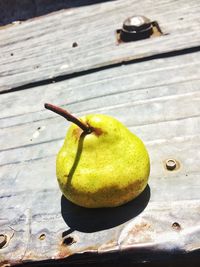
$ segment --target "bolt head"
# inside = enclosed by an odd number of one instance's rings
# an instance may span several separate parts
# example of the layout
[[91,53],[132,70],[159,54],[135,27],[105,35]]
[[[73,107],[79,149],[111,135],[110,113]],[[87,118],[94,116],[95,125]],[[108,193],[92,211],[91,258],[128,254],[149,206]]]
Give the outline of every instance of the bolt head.
[[167,170],[174,170],[176,168],[177,164],[175,160],[173,159],[168,159],[166,162],[166,166]]
[[126,19],[123,24],[123,30],[130,32],[140,32],[146,30],[150,27],[151,27],[151,23],[150,19],[149,19],[144,16],[133,16]]

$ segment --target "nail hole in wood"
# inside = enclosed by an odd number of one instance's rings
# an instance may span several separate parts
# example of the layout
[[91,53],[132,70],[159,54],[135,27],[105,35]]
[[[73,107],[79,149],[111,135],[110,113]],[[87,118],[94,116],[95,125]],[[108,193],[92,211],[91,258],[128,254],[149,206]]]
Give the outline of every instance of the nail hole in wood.
[[174,222],[172,225],[172,228],[175,230],[181,230],[181,226],[178,222]]
[[46,237],[46,235],[44,233],[40,235],[39,238],[40,240],[44,240]]
[[78,47],[78,43],[77,42],[73,42],[72,46],[73,48]]
[[73,244],[74,242],[75,244],[75,241],[73,237],[69,236],[63,239],[63,244],[67,246],[69,246]]

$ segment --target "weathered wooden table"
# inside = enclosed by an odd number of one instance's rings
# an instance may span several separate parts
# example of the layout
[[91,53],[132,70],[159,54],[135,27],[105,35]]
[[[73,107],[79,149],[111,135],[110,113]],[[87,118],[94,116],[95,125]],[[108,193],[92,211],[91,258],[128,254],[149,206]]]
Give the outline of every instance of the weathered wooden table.
[[[200,48],[199,19],[200,5],[199,1],[175,1],[169,0],[140,2],[127,0],[119,0],[60,11],[0,29],[0,102],[1,106],[0,125],[0,266],[8,266],[20,263],[36,263],[42,261],[47,264],[97,262],[102,264],[107,261],[114,262],[127,260],[130,264],[161,261],[163,264],[178,257],[185,260],[189,257],[199,257],[200,241],[200,59]],[[90,113],[104,113],[116,117],[143,140],[149,151],[151,160],[151,173],[148,186],[138,198],[126,205],[112,209],[89,210],[73,205],[63,198],[57,184],[55,172],[55,162],[56,154],[61,146],[69,124],[61,118],[45,110],[43,106],[44,102],[49,102],[66,108],[78,116]],[[153,21],[157,21],[162,31],[162,35],[135,42],[118,43],[116,39],[116,30],[122,27],[123,20],[130,16],[139,14],[144,15]],[[166,159],[176,160],[176,168],[172,171],[166,169]]]

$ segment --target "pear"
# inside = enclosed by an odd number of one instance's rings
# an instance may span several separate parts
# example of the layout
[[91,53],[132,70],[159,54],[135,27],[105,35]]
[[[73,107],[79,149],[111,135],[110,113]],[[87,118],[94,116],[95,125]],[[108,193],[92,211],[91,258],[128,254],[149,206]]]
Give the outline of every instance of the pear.
[[147,184],[150,171],[150,165],[149,156],[144,144],[140,139],[126,128],[123,124],[113,117],[101,114],[92,114],[84,116],[78,119],[65,110],[50,104],[45,104],[45,108],[57,113],[73,123],[69,128],[63,145],[57,156],[56,167],[56,172],[59,185],[62,192],[67,199],[76,204],[83,207],[91,208],[114,207],[119,206],[130,201],[138,196],[145,188]]

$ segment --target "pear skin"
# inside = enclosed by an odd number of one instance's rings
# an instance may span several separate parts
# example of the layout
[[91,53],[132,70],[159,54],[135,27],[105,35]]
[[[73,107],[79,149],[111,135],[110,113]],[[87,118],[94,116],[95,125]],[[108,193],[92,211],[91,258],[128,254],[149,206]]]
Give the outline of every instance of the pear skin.
[[106,115],[98,114],[92,114],[80,118],[80,121],[87,125],[92,129],[91,133],[87,134],[75,124],[71,125],[68,131],[63,145],[57,156],[56,167],[56,172],[59,185],[61,190],[66,198],[72,202],[80,206],[90,208],[115,207],[128,202],[135,198],[143,191],[147,184],[150,171],[150,162],[148,153],[142,141],[135,135],[131,132],[120,122],[114,118]]

